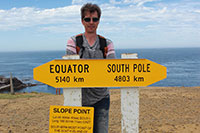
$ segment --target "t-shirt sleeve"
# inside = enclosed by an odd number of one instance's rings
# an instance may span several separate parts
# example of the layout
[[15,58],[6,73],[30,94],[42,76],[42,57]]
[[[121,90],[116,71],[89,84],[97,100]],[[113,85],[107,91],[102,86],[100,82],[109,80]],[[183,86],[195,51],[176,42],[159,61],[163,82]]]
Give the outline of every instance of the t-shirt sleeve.
[[108,47],[107,55],[107,59],[115,59],[116,57],[113,43],[111,40],[107,39],[106,38],[107,44],[107,49]]
[[69,55],[77,54],[76,47],[76,43],[73,37],[71,37],[67,42],[66,50],[66,54]]

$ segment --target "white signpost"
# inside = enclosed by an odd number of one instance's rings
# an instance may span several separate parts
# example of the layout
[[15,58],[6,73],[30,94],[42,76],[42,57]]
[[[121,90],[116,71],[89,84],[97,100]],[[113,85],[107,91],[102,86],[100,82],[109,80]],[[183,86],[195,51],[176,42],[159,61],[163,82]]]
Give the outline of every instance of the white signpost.
[[[82,97],[81,88],[63,88],[64,102],[64,106],[82,106]],[[80,59],[79,55],[66,55],[68,56],[63,56],[63,59],[73,59],[75,60]]]
[[[121,111],[122,115],[121,122],[121,129],[122,133],[139,133],[139,88],[137,87],[134,87],[130,88],[121,88]],[[138,59],[137,54],[122,54],[121,57],[123,59]]]

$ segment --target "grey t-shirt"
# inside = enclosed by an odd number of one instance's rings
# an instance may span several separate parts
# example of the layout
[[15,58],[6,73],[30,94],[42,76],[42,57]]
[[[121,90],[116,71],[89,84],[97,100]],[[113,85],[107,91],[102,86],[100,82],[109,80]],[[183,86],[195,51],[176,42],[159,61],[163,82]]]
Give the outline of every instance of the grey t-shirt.
[[[82,105],[90,105],[94,104],[104,98],[109,97],[109,90],[106,88],[82,88]],[[84,34],[83,35],[83,44],[84,50],[80,48],[79,55],[82,55],[82,58],[85,59],[103,59],[103,54],[101,50],[100,49],[99,37],[97,36],[95,43],[91,46],[89,44]],[[74,36],[70,38],[67,43],[66,54],[68,55],[77,54],[76,49],[76,36]],[[108,50],[106,58],[113,59],[115,58],[115,53],[113,44],[111,40],[107,39],[106,40],[107,45],[108,49]]]

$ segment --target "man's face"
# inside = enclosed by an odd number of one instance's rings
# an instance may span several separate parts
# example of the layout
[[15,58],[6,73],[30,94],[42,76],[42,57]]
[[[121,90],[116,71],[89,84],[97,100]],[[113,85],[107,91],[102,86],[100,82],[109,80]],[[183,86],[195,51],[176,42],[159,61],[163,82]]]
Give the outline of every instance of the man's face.
[[100,19],[98,17],[97,11],[96,11],[92,13],[88,12],[86,12],[85,16],[82,21],[82,25],[83,24],[85,28],[85,32],[90,33],[96,33],[96,30],[98,26],[99,22],[100,21],[96,19]]

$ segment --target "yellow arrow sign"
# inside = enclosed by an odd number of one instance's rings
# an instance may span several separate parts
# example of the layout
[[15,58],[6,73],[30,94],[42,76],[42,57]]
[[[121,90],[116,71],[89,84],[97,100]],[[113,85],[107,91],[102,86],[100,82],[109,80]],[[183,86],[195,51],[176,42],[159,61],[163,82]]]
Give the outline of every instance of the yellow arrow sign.
[[105,59],[107,60],[101,59],[95,59],[86,60],[80,59],[82,60],[53,60],[49,62],[35,68],[33,72],[34,79],[48,85],[52,86],[56,88],[71,87],[69,88],[76,87],[130,87],[143,86],[147,86],[163,79],[166,78],[167,72],[167,68],[161,65],[146,59]]

